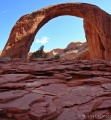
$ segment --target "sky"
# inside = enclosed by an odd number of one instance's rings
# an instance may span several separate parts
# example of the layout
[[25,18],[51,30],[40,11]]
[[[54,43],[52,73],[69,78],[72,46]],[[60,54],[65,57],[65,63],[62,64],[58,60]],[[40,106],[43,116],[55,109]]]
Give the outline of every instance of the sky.
[[[51,20],[47,23],[40,29],[36,35],[33,43],[31,46],[30,51],[32,52],[38,50],[41,45],[42,45],[46,46],[43,48],[46,50],[51,50],[55,48],[64,48],[71,42],[78,42],[76,41],[85,42],[86,40],[85,35],[83,27],[83,20],[84,19],[73,16],[59,16],[61,17],[57,17]],[[12,28],[19,18],[24,15],[27,14],[31,13],[39,9],[43,8],[47,6],[61,3],[72,2],[77,2],[88,3],[96,5],[108,13],[111,14],[111,0],[0,0],[0,50],[4,50],[3,49],[8,39]]]

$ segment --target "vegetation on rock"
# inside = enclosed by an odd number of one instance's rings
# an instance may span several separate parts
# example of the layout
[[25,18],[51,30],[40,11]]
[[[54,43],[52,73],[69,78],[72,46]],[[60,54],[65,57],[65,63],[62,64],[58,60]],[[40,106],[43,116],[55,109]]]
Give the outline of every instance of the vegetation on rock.
[[37,51],[33,52],[31,56],[30,55],[30,59],[37,58],[47,58],[48,57],[48,53],[45,53],[44,50],[44,45],[42,45]]
[[60,55],[58,54],[57,54],[54,56],[55,60],[59,60],[60,59]]

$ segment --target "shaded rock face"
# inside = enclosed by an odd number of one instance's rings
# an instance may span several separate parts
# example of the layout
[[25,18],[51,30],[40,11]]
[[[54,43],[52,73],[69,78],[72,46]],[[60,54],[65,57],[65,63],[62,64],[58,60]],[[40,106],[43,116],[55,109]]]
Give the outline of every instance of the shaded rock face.
[[84,26],[86,37],[88,43],[89,51],[92,60],[97,58],[100,59],[111,60],[111,32],[110,34],[111,28],[111,17],[109,14],[102,10],[98,7],[90,4],[82,3],[62,3],[64,4],[59,4],[50,6],[36,11],[30,14],[25,15],[23,16],[17,21],[12,30],[9,38],[7,43],[6,44],[2,53],[2,57],[9,56],[12,58],[26,58],[31,46],[33,41],[36,34],[42,26],[50,20],[56,17],[64,15],[68,15],[80,17],[84,19]]
[[32,61],[16,59],[14,60],[4,61],[0,62],[0,120],[96,120],[101,118],[109,120],[111,119],[111,62],[107,62],[103,60],[96,60],[66,61],[68,60],[60,61]]

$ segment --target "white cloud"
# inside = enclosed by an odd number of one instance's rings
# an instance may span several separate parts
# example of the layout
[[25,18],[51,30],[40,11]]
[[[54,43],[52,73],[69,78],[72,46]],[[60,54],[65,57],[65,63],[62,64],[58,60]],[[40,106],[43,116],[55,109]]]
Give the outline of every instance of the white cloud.
[[38,39],[37,38],[36,43],[40,43],[44,44],[47,43],[49,38],[46,36],[45,36],[40,39]]
[[9,10],[5,10],[0,13],[1,15],[7,13],[8,11]]

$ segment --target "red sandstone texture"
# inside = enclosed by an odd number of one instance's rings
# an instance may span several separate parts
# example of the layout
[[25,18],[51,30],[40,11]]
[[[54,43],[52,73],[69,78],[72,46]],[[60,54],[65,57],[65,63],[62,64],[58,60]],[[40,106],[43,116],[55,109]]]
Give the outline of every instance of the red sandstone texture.
[[50,20],[56,17],[63,15],[68,15],[80,17],[84,19],[84,28],[87,41],[89,50],[90,58],[93,59],[100,59],[111,60],[111,31],[111,15],[107,13],[98,7],[97,6],[85,3],[77,3],[71,2],[73,3],[66,3],[49,6],[42,9],[36,11],[30,14],[27,14],[21,17],[16,23],[12,29],[10,36],[4,48],[2,53],[2,57],[21,58],[26,58],[31,46],[33,41],[36,34],[42,26]]
[[35,60],[31,61],[23,59],[16,59],[10,60],[0,59],[0,120],[99,120],[97,119],[106,120],[111,120],[111,63],[103,60],[85,60],[73,61],[63,60],[57,61],[43,60],[45,61]]

